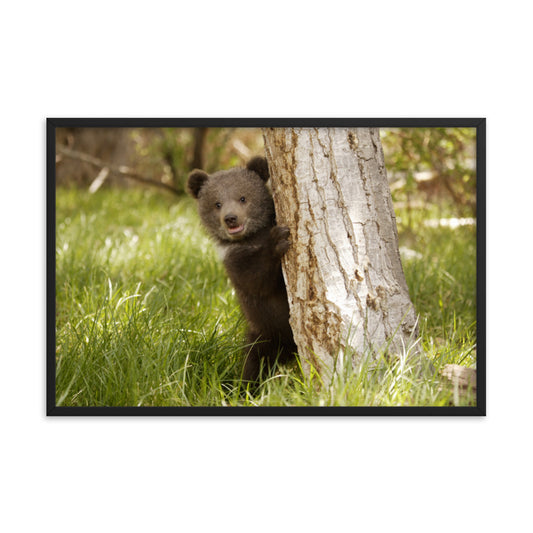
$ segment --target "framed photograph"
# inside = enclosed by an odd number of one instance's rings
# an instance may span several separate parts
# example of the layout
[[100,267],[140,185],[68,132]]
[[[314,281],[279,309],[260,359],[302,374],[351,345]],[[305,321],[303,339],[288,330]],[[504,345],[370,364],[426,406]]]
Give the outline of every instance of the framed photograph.
[[47,415],[248,416],[268,415],[313,416],[366,415],[481,416],[486,415],[485,302],[485,118],[435,119],[85,119],[47,118]]

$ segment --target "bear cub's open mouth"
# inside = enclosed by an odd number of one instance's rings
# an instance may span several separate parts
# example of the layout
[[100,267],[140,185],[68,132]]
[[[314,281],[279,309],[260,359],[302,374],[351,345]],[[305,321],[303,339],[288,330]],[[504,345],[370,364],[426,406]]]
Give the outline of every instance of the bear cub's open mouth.
[[227,232],[231,235],[237,234],[242,232],[244,229],[244,225],[240,224],[242,225],[240,225],[233,227],[227,227]]

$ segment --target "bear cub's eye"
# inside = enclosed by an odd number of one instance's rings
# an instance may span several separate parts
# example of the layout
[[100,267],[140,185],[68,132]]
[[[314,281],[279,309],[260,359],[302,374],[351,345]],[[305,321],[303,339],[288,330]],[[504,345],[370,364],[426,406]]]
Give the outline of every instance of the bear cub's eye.
[[215,205],[217,209],[220,209],[222,205],[220,202],[216,202]]
[[245,197],[243,195],[240,199],[240,200],[241,203],[245,203],[246,201]]

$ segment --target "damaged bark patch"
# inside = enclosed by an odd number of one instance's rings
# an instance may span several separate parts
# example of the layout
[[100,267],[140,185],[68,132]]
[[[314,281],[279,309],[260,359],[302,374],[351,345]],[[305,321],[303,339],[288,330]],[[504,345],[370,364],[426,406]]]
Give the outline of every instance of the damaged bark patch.
[[356,151],[359,145],[359,141],[357,137],[353,131],[349,131],[347,136],[348,142],[348,144],[352,151]]

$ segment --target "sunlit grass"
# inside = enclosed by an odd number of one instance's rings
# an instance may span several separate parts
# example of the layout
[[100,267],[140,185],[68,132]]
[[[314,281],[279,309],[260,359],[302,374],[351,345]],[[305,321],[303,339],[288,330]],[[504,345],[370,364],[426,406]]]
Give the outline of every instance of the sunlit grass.
[[[297,364],[279,369],[255,390],[246,389],[240,380],[244,323],[232,290],[212,245],[201,229],[193,201],[141,190],[101,190],[93,195],[73,189],[57,191],[56,296],[57,307],[56,400],[59,406],[324,406],[367,405],[371,406],[448,405],[452,398],[432,373],[419,374],[407,356],[375,366],[365,361],[356,366],[348,365],[331,381],[324,382],[314,370],[305,375]],[[401,245],[422,255],[404,261],[404,268],[412,299],[420,316],[421,337],[419,344],[438,369],[448,363],[475,366],[475,228],[426,228],[419,221],[412,232],[400,228]]]

